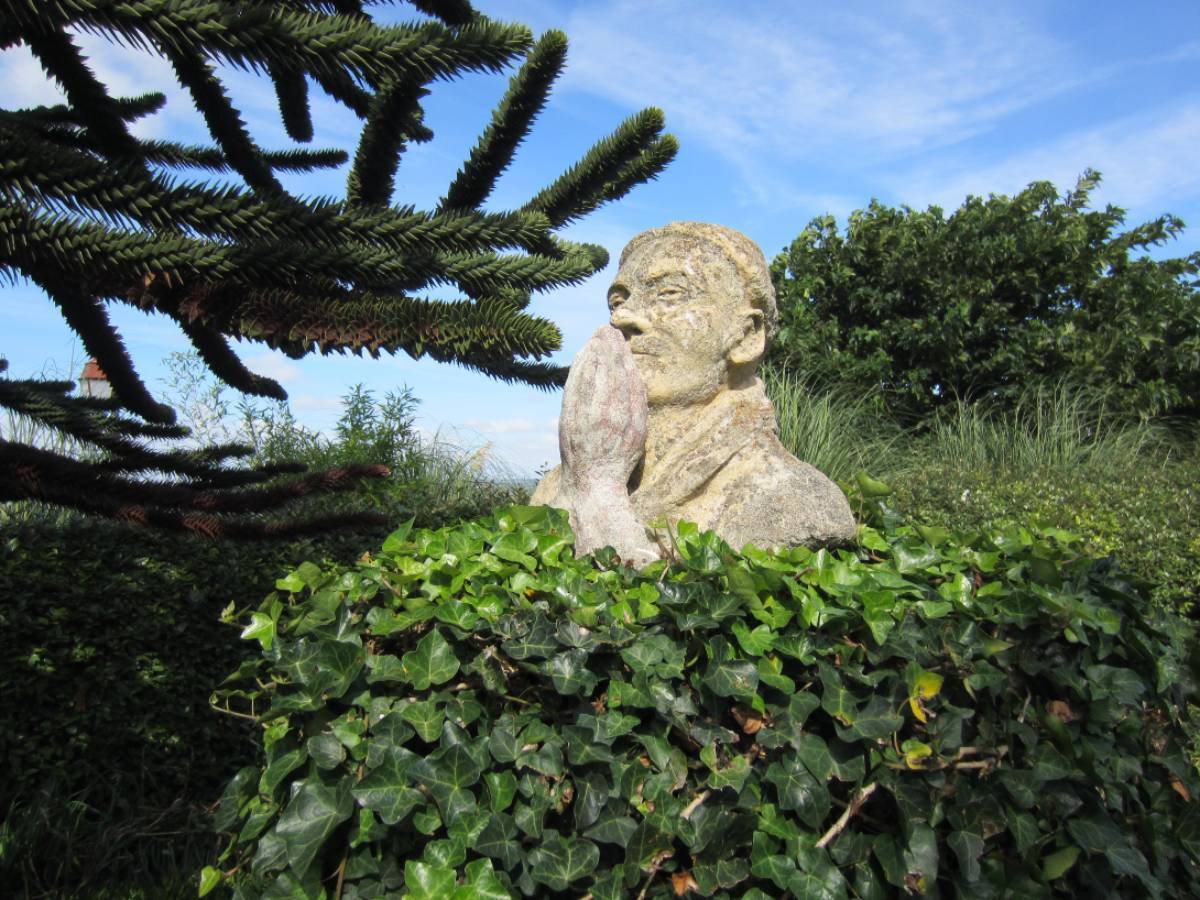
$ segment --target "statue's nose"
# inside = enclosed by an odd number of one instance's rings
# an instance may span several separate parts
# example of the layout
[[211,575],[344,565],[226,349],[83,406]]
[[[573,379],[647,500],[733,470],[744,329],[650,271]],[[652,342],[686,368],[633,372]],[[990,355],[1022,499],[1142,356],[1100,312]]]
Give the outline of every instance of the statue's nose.
[[636,334],[641,334],[649,330],[650,323],[633,297],[628,297],[613,308],[610,317],[610,323],[628,338]]

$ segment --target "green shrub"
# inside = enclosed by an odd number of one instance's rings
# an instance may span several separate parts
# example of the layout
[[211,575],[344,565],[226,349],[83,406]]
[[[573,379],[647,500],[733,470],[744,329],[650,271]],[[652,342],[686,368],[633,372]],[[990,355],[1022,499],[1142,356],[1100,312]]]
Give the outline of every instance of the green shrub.
[[1024,521],[1070,530],[1080,535],[1087,553],[1096,556],[1115,556],[1124,568],[1151,583],[1154,603],[1187,614],[1194,614],[1200,593],[1200,464],[1190,461],[1154,466],[1131,465],[1122,471],[977,469],[945,462],[894,479],[899,506],[918,521],[938,521],[958,529],[973,530]]
[[795,454],[841,482],[862,468],[882,476],[896,488],[899,507],[917,522],[934,522],[967,532],[1033,522],[1078,533],[1091,556],[1116,556],[1124,568],[1152,584],[1154,602],[1187,614],[1200,594],[1200,464],[1195,433],[1180,432],[1158,422],[1128,422],[1107,415],[1105,397],[1063,385],[1028,389],[1005,407],[984,402],[951,404],[919,433],[904,433],[866,400],[815,388],[784,372],[773,371],[764,379],[779,416],[781,441]]
[[264,595],[278,575],[315,550],[313,544],[215,544],[126,525],[77,517],[6,524],[0,534],[0,719],[5,723],[0,732],[0,895],[7,897],[92,897],[113,884],[153,883],[149,896],[162,897],[172,868],[205,855],[212,846],[211,819],[205,812],[234,771],[255,758],[257,748],[248,722],[214,713],[208,699],[225,675],[249,654],[220,622],[221,609],[250,590]]
[[216,821],[230,841],[219,865],[202,873],[202,893],[225,880],[237,896],[471,898],[548,895],[619,897],[880,897],[906,893],[979,897],[1138,893],[1185,897],[1200,877],[1200,812],[1187,800],[1200,786],[1184,754],[1179,716],[1190,687],[1181,658],[1190,633],[1177,619],[1145,620],[1146,595],[1108,563],[1090,560],[1068,534],[1015,528],[971,536],[897,525],[889,513],[863,531],[860,551],[733,552],[713,535],[680,525],[675,560],[632,572],[607,553],[575,561],[564,515],[544,508],[514,507],[453,529],[392,533],[379,554],[352,567],[302,565],[249,615],[244,635],[262,643],[263,659],[245,666],[220,701],[256,714],[263,728],[264,762],[241,770],[227,787]]

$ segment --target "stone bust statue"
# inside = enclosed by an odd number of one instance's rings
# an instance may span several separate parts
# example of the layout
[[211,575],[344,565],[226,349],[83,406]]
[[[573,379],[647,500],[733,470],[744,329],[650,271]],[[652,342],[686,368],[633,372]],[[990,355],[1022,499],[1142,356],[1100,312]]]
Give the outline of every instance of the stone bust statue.
[[775,297],[766,262],[758,246],[737,231],[710,224],[679,222],[638,234],[623,251],[618,272],[608,294],[610,323],[596,332],[575,359],[566,385],[559,427],[561,463],[539,483],[531,502],[568,509],[580,554],[611,544],[625,561],[641,564],[660,556],[660,544],[647,527],[653,522],[686,520],[715,531],[736,548],[750,542],[761,547],[840,544],[854,539],[856,526],[844,494],[827,477],[790,454],[778,440],[774,410],[756,372],[776,325]]

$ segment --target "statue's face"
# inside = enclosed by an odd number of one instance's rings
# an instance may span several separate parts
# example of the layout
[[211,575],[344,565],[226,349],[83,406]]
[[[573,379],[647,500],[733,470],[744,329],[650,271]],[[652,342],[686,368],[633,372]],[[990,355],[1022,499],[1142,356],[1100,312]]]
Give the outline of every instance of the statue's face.
[[735,266],[710,244],[680,236],[669,236],[640,245],[624,260],[608,293],[612,325],[623,332],[645,383],[649,406],[686,405],[707,402],[728,383],[729,353],[743,333],[746,305],[743,285]]

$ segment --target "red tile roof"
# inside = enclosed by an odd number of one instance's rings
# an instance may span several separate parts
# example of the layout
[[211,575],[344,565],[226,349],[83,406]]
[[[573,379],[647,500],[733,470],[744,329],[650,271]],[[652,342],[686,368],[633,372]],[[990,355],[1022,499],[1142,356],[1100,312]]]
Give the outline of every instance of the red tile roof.
[[96,360],[92,358],[85,365],[81,377],[84,379],[107,380],[107,376],[100,368]]

